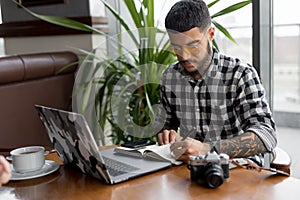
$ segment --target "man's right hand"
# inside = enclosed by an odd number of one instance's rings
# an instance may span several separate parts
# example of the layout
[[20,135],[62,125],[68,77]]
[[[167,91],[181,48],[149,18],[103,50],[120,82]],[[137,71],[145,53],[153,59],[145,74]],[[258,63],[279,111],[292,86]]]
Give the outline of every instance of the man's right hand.
[[179,134],[174,130],[165,130],[162,132],[157,134],[158,143],[159,145],[163,145],[176,142],[177,141],[181,140],[181,138]]

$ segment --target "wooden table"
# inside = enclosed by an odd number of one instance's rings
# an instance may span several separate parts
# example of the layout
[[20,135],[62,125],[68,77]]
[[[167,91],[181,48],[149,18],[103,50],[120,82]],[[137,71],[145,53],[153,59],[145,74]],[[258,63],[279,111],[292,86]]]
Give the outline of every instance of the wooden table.
[[[265,171],[261,172],[251,171],[239,168],[230,171],[230,181],[223,183],[218,189],[209,189],[191,182],[189,175],[189,171],[185,165],[173,167],[151,174],[121,183],[114,185],[108,185],[103,183],[67,166],[61,165],[58,171],[47,176],[29,180],[19,181],[11,181],[0,188],[0,199],[6,200],[7,199],[12,200],[16,199],[21,200],[40,200],[44,199],[48,200],[55,199],[72,200],[107,199],[118,200],[123,199],[136,200],[141,199],[145,200],[176,199],[184,200],[193,199],[207,199],[211,200],[216,199],[231,199],[235,200],[242,199],[252,199],[256,200],[261,199],[266,200],[270,199],[274,200],[281,199],[300,199],[300,180],[292,177],[279,176]],[[57,155],[50,155],[48,159],[59,161]]]

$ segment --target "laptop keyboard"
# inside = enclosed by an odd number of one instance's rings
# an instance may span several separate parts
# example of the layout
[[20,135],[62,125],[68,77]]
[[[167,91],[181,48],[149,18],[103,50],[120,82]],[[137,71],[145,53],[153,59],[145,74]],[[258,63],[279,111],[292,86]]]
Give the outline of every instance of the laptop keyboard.
[[110,175],[113,176],[117,176],[130,172],[141,169],[128,164],[114,160],[103,156],[104,161],[106,166],[108,170]]

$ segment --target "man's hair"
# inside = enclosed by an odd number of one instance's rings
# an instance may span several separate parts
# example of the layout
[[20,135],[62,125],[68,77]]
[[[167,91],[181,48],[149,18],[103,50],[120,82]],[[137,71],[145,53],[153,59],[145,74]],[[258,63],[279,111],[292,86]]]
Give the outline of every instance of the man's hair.
[[211,19],[208,8],[204,1],[200,0],[182,0],[174,4],[168,13],[165,19],[165,26],[168,31],[173,31],[184,32],[189,30],[195,27],[199,27],[200,31],[205,31],[211,24]]

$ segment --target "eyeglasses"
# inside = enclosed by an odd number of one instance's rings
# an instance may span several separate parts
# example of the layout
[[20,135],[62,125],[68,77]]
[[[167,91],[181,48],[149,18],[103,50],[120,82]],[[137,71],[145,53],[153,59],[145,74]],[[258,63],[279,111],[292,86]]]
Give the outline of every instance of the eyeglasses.
[[196,43],[198,44],[189,45],[182,47],[177,46],[173,46],[172,48],[175,54],[179,54],[179,55],[183,53],[183,51],[192,55],[197,55],[201,52],[200,47],[201,49],[199,42]]
[[179,54],[180,55],[184,52],[188,53],[192,55],[198,55],[201,51],[202,47],[201,47],[200,43],[207,34],[209,32],[207,31],[211,28],[207,29],[206,33],[202,36],[202,38],[195,43],[189,45],[181,46],[183,47],[174,45],[173,44],[172,49],[175,54]]

